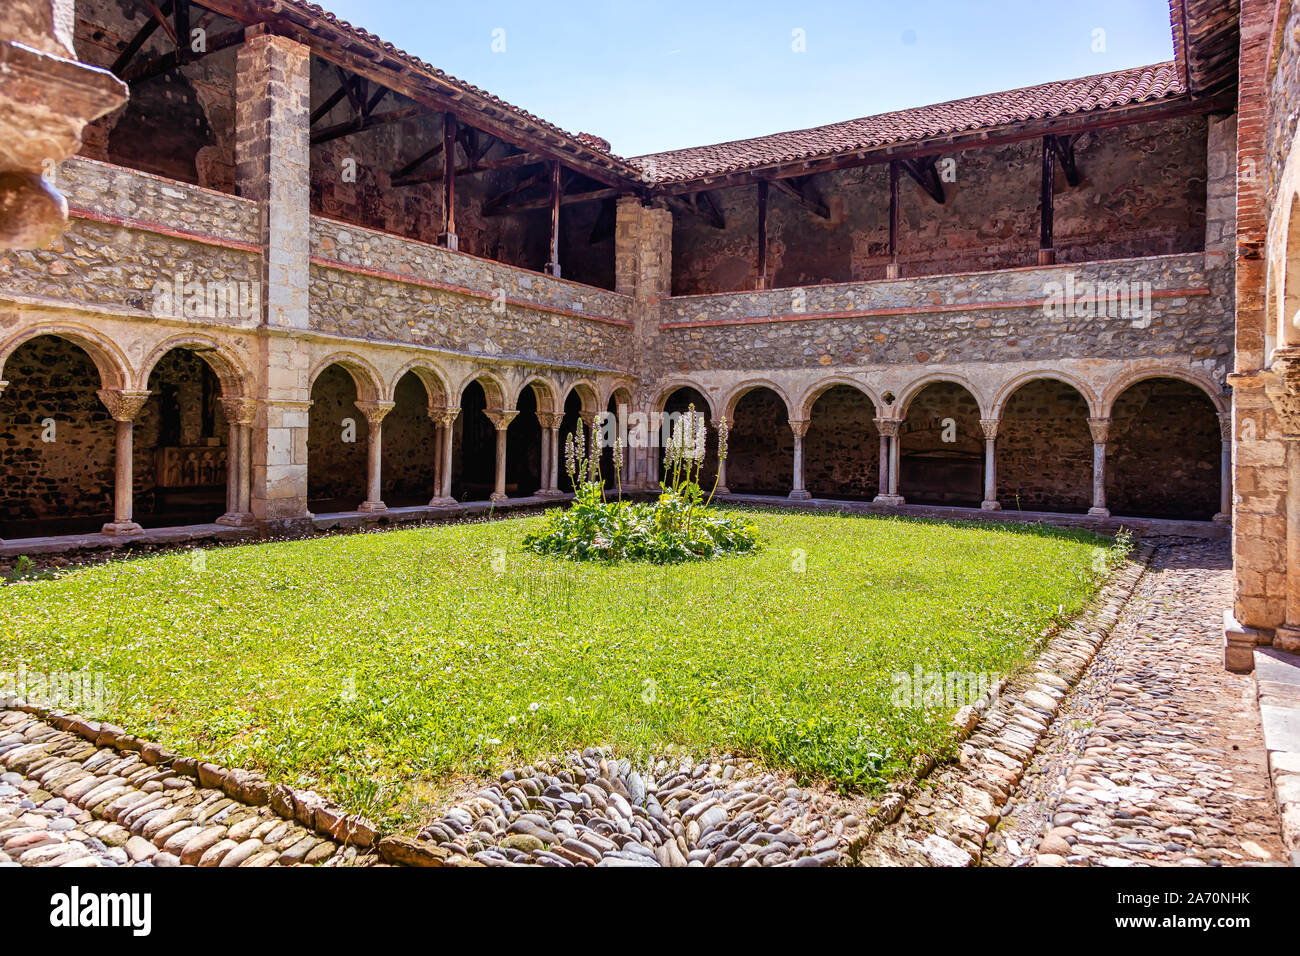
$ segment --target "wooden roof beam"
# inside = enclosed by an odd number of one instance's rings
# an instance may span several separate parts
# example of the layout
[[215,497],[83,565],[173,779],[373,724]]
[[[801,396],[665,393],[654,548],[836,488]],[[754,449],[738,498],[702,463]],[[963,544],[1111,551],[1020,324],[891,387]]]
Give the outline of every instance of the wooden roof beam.
[[811,176],[796,177],[774,180],[773,184],[821,218],[830,219],[830,212],[828,208],[811,187]]
[[945,202],[945,195],[941,179],[936,168],[936,156],[930,156],[899,160],[901,170],[906,173],[937,203],[941,205]]

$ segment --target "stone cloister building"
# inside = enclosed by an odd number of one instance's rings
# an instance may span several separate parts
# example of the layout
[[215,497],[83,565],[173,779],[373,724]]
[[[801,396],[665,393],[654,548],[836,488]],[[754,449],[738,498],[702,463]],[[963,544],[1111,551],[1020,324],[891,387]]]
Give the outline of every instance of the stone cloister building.
[[283,535],[339,523],[408,519],[563,495],[562,442],[579,420],[615,411],[631,444],[621,480],[632,491],[656,488],[661,451],[636,426],[690,405],[731,427],[731,456],[709,465],[727,494],[865,501],[880,511],[922,505],[1068,515],[1109,528],[1134,519],[1179,519],[1182,530],[1233,534],[1239,589],[1226,628],[1238,647],[1300,632],[1300,579],[1300,411],[1289,412],[1297,337],[1286,239],[1298,183],[1293,152],[1299,15],[1289,2],[1170,1],[1175,61],[741,141],[624,159],[594,134],[570,134],[299,0],[82,0],[28,5],[64,11],[78,60],[127,84],[130,99],[84,127],[80,148],[48,150],[38,171],[68,202],[67,230],[0,253],[0,548],[12,553],[57,534],[128,540],[164,526]]

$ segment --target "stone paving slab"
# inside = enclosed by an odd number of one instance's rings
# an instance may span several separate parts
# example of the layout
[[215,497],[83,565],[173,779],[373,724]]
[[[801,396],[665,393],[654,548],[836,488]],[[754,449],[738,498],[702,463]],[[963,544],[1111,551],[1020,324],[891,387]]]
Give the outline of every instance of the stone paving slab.
[[1276,801],[1280,815],[1284,840],[1300,866],[1300,656],[1272,648],[1261,648],[1255,652],[1255,670],[1263,728],[1263,734]]
[[983,862],[989,865],[1169,866],[1284,865],[1289,861],[1265,757],[1264,730],[1252,676],[1227,673],[1222,666],[1221,621],[1223,608],[1231,603],[1231,558],[1225,543],[1183,540],[1166,543],[1157,552],[1150,569],[1108,640],[1064,700],[1049,731],[1007,805],[1002,820],[990,837]]

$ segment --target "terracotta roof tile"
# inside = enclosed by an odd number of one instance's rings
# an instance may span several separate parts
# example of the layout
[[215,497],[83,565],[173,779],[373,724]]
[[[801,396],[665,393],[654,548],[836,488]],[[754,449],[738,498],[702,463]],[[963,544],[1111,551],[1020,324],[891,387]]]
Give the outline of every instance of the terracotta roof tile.
[[885,113],[818,127],[717,144],[644,155],[629,161],[642,169],[647,179],[657,183],[676,182],[783,162],[789,162],[1033,120],[1039,120],[1174,97],[1185,93],[1172,62],[977,96],[927,106]]

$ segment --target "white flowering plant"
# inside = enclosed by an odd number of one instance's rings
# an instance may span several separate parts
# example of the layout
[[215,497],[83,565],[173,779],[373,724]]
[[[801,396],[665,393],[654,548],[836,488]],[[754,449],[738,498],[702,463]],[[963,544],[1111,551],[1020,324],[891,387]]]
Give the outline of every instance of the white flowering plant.
[[[585,439],[581,421],[566,440],[565,466],[576,494],[570,508],[548,512],[542,528],[525,536],[523,544],[529,550],[576,560],[641,560],[664,564],[753,551],[759,547],[754,524],[740,517],[723,515],[710,507],[717,482],[706,496],[700,485],[708,441],[707,422],[692,406],[675,422],[668,438],[660,494],[655,503],[625,501],[622,494],[623,448],[617,441],[613,448],[616,500],[608,501],[599,465],[602,448],[598,429],[592,428],[590,442]],[[728,427],[724,418],[719,425],[717,446],[719,459],[726,460]]]

